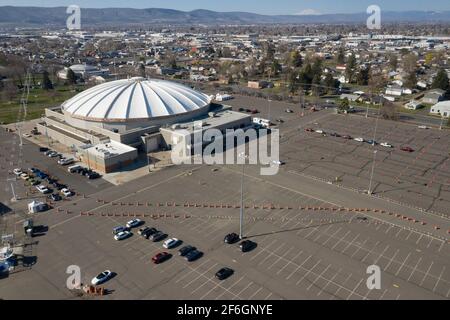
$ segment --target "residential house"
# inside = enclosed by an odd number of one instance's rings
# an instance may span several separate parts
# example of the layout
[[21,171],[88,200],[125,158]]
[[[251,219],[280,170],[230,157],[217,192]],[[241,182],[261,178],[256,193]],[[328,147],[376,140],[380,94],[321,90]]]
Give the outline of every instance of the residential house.
[[434,89],[427,92],[422,99],[422,103],[431,104],[436,104],[440,101],[442,101],[444,97],[445,91],[441,89]]

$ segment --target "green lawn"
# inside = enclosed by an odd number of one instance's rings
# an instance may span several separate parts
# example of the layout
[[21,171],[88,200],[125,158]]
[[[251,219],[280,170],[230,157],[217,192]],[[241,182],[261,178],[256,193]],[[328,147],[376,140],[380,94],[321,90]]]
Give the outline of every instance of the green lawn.
[[[29,120],[39,118],[44,113],[44,109],[49,107],[56,106],[73,96],[84,88],[78,86],[75,90],[68,86],[61,86],[55,89],[47,91],[39,88],[30,90],[30,93],[28,103],[26,120]],[[18,113],[20,109],[20,93],[15,98],[9,101],[4,101],[0,102],[0,123],[7,124],[16,122],[23,119],[18,119]]]

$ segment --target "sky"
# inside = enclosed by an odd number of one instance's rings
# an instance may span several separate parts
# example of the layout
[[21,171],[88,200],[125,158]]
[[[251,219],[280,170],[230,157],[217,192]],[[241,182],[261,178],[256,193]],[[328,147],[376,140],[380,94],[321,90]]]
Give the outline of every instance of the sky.
[[365,12],[368,6],[374,4],[378,5],[382,10],[391,11],[409,11],[413,10],[426,11],[443,11],[450,10],[450,0],[434,0],[430,1],[418,0],[275,0],[188,0],[129,0],[125,1],[121,0],[0,0],[0,6],[6,5],[21,6],[42,6],[46,7],[65,6],[75,4],[87,8],[127,7],[132,8],[166,8],[187,11],[198,9],[207,9],[217,11],[241,11],[272,15],[275,14],[303,14],[344,13]]

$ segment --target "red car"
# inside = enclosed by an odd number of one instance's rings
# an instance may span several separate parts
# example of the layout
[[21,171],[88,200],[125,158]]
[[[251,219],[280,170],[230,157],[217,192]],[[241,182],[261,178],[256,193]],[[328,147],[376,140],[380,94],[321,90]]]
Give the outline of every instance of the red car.
[[163,262],[171,257],[171,255],[167,252],[161,252],[152,257],[152,261],[154,264],[158,264]]
[[305,128],[304,130],[307,132],[314,132],[314,129],[310,128]]
[[251,112],[251,114],[256,114],[260,112],[256,109],[252,109]]
[[413,151],[415,150],[410,147],[402,147],[401,150],[407,152],[415,152]]
[[349,135],[343,135],[342,138],[350,140],[353,138]]

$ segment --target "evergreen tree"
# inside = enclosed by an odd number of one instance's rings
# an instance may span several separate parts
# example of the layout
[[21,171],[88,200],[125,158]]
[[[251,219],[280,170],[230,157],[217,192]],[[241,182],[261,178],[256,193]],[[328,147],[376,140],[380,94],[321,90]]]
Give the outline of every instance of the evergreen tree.
[[447,91],[445,92],[449,91],[450,86],[449,81],[449,79],[447,73],[444,69],[440,69],[434,79],[432,84],[432,88],[435,89],[441,89]]
[[352,54],[349,58],[347,64],[345,72],[347,78],[350,84],[351,82],[352,84],[355,73],[356,65],[356,59],[354,55]]
[[43,78],[42,85],[43,89],[48,90],[49,90],[53,89],[53,85],[49,77],[49,73],[46,71],[44,71],[43,74]]
[[67,71],[67,80],[69,84],[76,84],[76,76],[72,69],[68,68]]
[[345,62],[345,51],[343,47],[340,47],[337,54],[336,59],[336,63],[339,64],[344,64]]
[[369,81],[370,73],[370,66],[368,66],[366,67],[361,69],[357,76],[357,84],[360,85],[364,85],[362,86],[368,85]]

